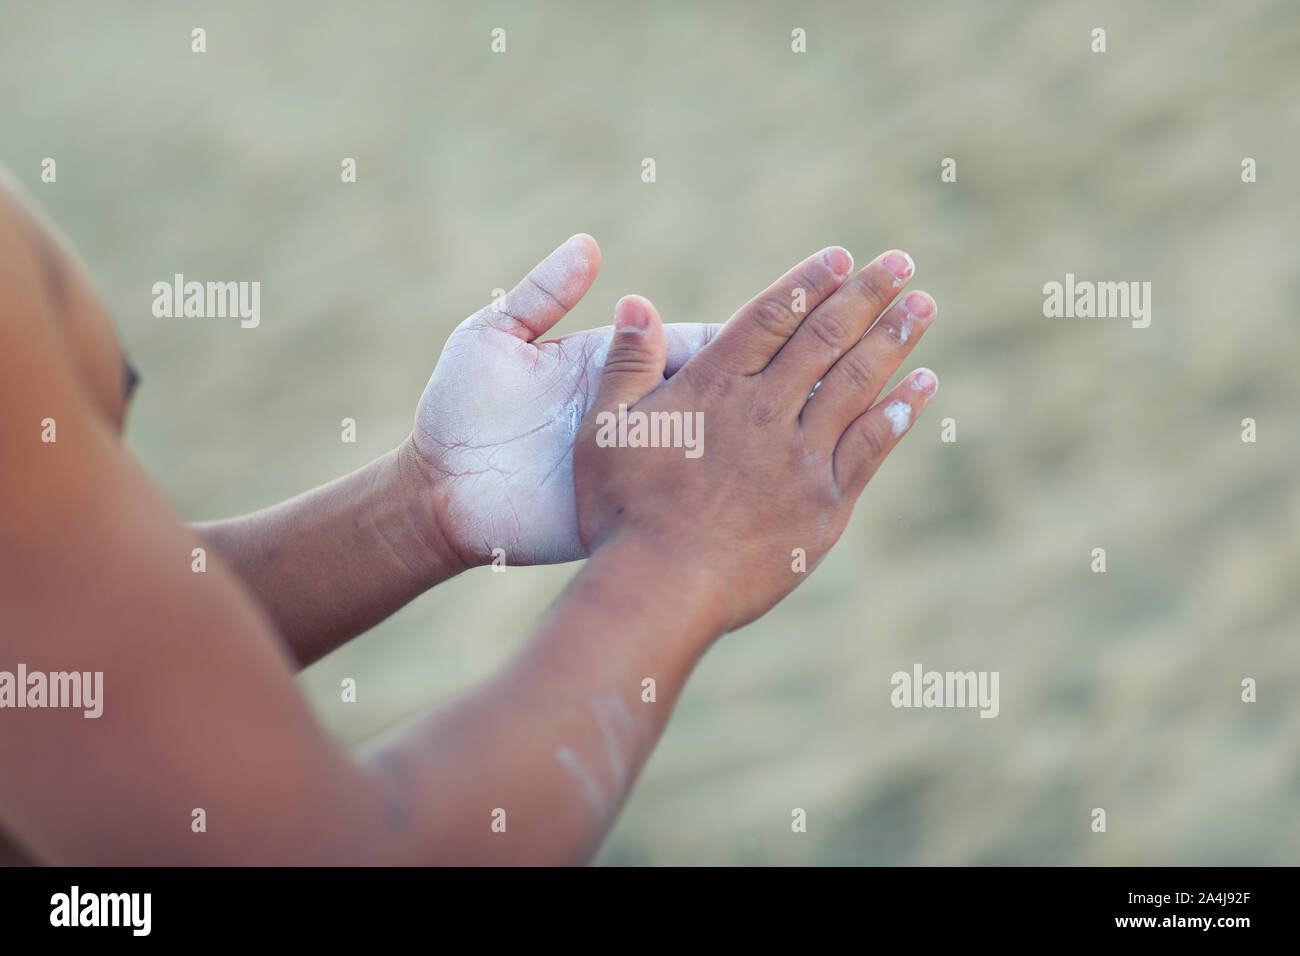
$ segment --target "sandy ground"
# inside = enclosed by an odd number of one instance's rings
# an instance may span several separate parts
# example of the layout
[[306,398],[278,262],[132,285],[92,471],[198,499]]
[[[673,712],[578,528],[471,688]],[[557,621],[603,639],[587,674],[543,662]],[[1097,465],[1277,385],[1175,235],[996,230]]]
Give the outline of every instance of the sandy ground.
[[[719,321],[797,259],[836,241],[864,260],[893,245],[910,250],[941,315],[911,363],[933,366],[943,383],[924,420],[870,486],[836,551],[804,586],[765,619],[722,642],[703,662],[600,859],[607,863],[1014,863],[1087,864],[1295,863],[1300,856],[1300,636],[1296,224],[1300,219],[1300,9],[1282,0],[1225,4],[840,3],[579,5],[575,4],[262,4],[4,3],[0,15],[0,80],[6,93],[0,157],[62,224],[96,275],[143,378],[127,437],[181,511],[194,520],[258,508],[360,465],[402,439],[446,333],[570,233],[587,230],[603,243],[605,272],[560,332],[608,323],[614,300],[632,290],[652,297],[668,320]],[[352,743],[481,679],[502,662],[575,567],[467,573],[303,674],[302,685],[338,738]],[[173,274],[263,282],[262,327],[154,319],[149,287]],[[932,669],[1000,671],[1001,716],[891,708],[889,675],[919,662]],[[1143,330],[1122,319],[1044,319],[1042,285],[1065,277],[1152,282],[1153,323]],[[341,677],[358,678],[359,703],[338,702]],[[339,183],[341,157],[358,158],[359,183]],[[488,53],[491,28],[507,29],[508,53]],[[358,444],[339,442],[341,418],[359,421]],[[58,184],[39,183],[44,156],[58,159]],[[189,52],[192,27],[207,29],[209,53]],[[1089,52],[1090,30],[1107,28],[1108,53]],[[807,29],[808,53],[790,53],[792,28]],[[1240,702],[1242,678],[1258,680],[1258,703]],[[958,182],[939,182],[942,158],[957,159]],[[1108,832],[1090,832],[1091,808],[1107,809]],[[1257,160],[1259,182],[1241,183],[1241,158]],[[807,810],[808,833],[791,833],[791,808]],[[640,182],[642,158],[656,158],[658,182]],[[1242,418],[1258,421],[1258,443],[1241,442]],[[1107,574],[1089,570],[1094,547],[1107,549]],[[945,417],[956,420],[957,442],[939,441]]]

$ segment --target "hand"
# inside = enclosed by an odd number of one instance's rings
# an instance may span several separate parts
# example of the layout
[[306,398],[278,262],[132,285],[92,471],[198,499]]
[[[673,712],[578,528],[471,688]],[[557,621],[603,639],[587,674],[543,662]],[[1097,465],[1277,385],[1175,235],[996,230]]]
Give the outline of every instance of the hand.
[[[595,395],[613,333],[611,325],[543,342],[534,341],[557,323],[588,291],[599,269],[600,251],[594,239],[579,233],[555,250],[506,296],[466,319],[453,331],[419,402],[411,441],[434,502],[442,536],[467,565],[491,562],[495,548],[504,549],[507,564],[567,562],[587,556],[578,535],[572,476],[573,438]],[[665,327],[666,361],[659,377],[672,374],[721,327],[716,325],[685,324]]]
[[[655,555],[650,564],[709,579],[710,611],[719,634],[754,620],[785,596],[804,576],[796,570],[795,548],[803,550],[810,571],[839,537],[864,486],[937,389],[937,378],[925,368],[914,371],[878,403],[875,398],[934,319],[933,298],[916,291],[887,308],[913,274],[912,260],[899,251],[882,255],[847,282],[853,261],[846,251],[833,247],[806,260],[738,312],[674,377],[664,383],[664,332],[653,305],[638,297],[624,298],[616,308],[616,331],[596,400],[581,427],[573,460],[581,542],[595,554],[618,541],[620,550]],[[653,413],[678,413],[683,424],[692,415],[696,447],[663,447],[686,430],[646,431],[659,439],[659,447],[611,447],[622,435],[634,445],[635,428],[654,424]],[[794,311],[799,288],[805,295],[806,315]],[[627,408],[624,428],[614,430],[620,405]]]

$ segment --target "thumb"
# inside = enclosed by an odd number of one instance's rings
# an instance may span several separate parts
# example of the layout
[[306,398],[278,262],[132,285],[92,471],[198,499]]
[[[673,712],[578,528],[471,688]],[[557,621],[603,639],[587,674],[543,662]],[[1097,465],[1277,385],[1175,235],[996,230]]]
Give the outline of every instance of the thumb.
[[598,410],[616,411],[619,405],[632,406],[662,383],[666,360],[664,328],[655,308],[645,297],[630,295],[620,299],[615,308],[614,332],[606,359],[594,406]]
[[601,256],[599,247],[591,236],[581,233],[573,236],[551,253],[510,291],[467,319],[462,325],[478,329],[489,328],[505,332],[528,343],[544,334],[561,320],[587,292],[599,271]]

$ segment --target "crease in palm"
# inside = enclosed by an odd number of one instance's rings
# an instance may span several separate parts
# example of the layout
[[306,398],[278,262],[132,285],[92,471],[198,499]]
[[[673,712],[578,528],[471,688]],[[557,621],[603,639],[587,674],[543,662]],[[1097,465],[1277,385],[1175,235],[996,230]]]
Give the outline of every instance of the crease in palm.
[[[470,563],[543,564],[575,560],[587,556],[578,535],[572,466],[574,441],[580,424],[596,396],[613,331],[612,325],[547,340],[541,338],[587,293],[599,268],[599,249],[590,237],[578,234],[556,249],[508,294],[463,321],[449,337],[417,407],[412,439],[428,472],[431,493],[439,496],[438,510],[451,545]],[[666,326],[668,359],[665,375],[670,376],[717,332],[718,325],[687,323]]]

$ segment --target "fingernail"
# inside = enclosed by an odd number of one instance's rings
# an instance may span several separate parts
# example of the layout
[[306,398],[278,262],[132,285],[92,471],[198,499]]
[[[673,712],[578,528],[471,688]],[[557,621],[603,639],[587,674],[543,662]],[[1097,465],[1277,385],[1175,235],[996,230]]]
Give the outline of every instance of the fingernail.
[[852,269],[853,263],[851,254],[843,248],[836,246],[826,250],[823,256],[825,263],[836,277],[846,277]]
[[907,253],[899,251],[892,251],[883,256],[882,263],[895,277],[895,288],[914,273],[914,264],[911,258]]
[[912,375],[911,386],[912,390],[927,393],[927,400],[937,392],[938,382],[937,378],[931,370],[923,367],[915,371]]
[[639,333],[646,331],[649,325],[649,318],[644,306],[631,296],[625,296],[616,304],[615,315],[615,327],[617,331],[627,331]]
[[925,293],[914,290],[904,297],[903,304],[904,309],[910,316],[920,319],[928,319],[935,314],[935,304],[931,297]]

